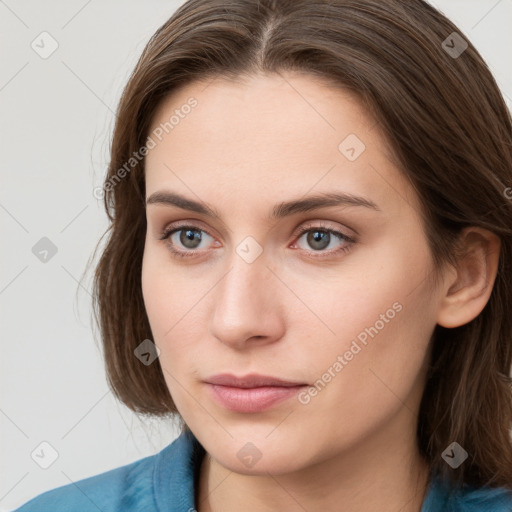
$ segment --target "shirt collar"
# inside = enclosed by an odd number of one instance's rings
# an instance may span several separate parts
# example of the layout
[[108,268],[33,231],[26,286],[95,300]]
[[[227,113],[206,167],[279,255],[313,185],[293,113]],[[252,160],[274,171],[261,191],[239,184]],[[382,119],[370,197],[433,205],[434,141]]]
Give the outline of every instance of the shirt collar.
[[195,491],[198,481],[200,465],[206,451],[188,428],[176,438],[176,440],[157,454],[153,478],[155,499],[159,512],[195,512]]
[[[200,465],[206,453],[204,448],[187,427],[176,440],[157,454],[154,468],[153,481],[154,496],[159,512],[196,512],[195,505],[195,491],[198,485]],[[468,487],[456,494],[448,483],[437,475],[431,474],[425,498],[420,512],[444,510],[450,499],[465,499],[469,501],[478,497],[503,493],[505,489],[480,490],[471,492]],[[512,495],[508,495],[508,499],[512,499]],[[501,497],[496,495],[496,499]]]

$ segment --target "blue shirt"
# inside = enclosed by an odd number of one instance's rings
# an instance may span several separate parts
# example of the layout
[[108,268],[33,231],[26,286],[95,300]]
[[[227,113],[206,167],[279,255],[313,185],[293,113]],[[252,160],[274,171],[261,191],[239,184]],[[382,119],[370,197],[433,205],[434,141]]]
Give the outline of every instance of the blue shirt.
[[[186,431],[156,455],[149,456],[129,464],[43,493],[24,504],[14,512],[104,512],[195,512],[195,493],[200,466],[205,450],[190,431]],[[421,512],[512,512],[512,492],[502,488],[465,489],[456,493],[444,485],[436,478],[430,480]]]

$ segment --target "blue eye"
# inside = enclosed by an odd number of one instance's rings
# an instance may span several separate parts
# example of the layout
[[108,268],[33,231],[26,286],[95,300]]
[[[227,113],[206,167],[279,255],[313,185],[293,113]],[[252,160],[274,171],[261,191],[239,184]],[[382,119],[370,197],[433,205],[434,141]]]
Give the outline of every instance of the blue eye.
[[[305,249],[309,252],[320,254],[314,254],[314,257],[321,256],[319,257],[330,256],[341,251],[347,252],[351,247],[355,240],[341,232],[333,229],[322,226],[307,226],[301,230],[297,236],[299,240],[305,235],[307,235],[305,238],[307,244],[311,249]],[[328,251],[324,250],[330,246],[332,242],[337,242],[335,241],[342,242],[342,245]]]
[[[350,250],[355,240],[341,232],[321,225],[314,226],[308,225],[300,230],[295,236],[299,240],[306,234],[306,241],[311,249],[304,249],[307,253],[313,257],[329,257],[341,251],[346,252]],[[181,225],[179,226],[171,226],[165,229],[162,234],[160,240],[165,240],[170,251],[174,256],[181,257],[193,257],[202,252],[205,247],[201,247],[202,243],[209,238],[214,239],[211,235],[197,226],[191,225]],[[330,250],[324,250],[333,244],[335,245],[338,240],[338,247]]]
[[[161,240],[168,240],[167,244],[172,253],[180,257],[186,257],[195,255],[199,246],[204,239],[204,233],[208,237],[213,238],[203,230],[195,226],[186,225],[167,229],[162,234]],[[176,248],[177,243],[173,238],[173,234],[179,234],[178,239],[179,244],[189,250],[184,251]]]
[[[299,239],[306,235],[307,235],[305,239],[307,244],[312,250],[314,252],[325,252],[329,253],[336,252],[339,250],[348,250],[348,249],[353,241],[354,240],[339,231],[321,227],[314,228],[307,228],[302,230],[299,234]],[[341,248],[328,251],[323,250],[327,248],[335,241],[344,242]]]

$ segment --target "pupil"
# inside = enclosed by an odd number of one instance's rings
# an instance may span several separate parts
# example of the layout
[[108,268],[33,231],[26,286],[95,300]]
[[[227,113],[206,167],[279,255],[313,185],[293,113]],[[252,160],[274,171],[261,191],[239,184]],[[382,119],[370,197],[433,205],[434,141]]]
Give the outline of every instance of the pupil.
[[313,247],[317,249],[322,249],[328,246],[329,242],[330,234],[326,232],[319,231],[310,232],[308,239],[308,243]]
[[188,242],[194,242],[195,239],[199,243],[200,243],[201,239],[201,235],[200,234],[197,230],[188,229],[181,231],[180,241],[184,244],[183,245],[189,248],[194,248],[199,244],[194,245],[192,243],[192,247],[188,245]]

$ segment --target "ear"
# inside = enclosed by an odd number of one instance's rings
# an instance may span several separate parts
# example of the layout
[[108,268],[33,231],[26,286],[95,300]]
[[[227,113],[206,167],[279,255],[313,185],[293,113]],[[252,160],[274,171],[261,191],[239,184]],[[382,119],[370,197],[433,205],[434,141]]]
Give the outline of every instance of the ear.
[[457,266],[450,274],[450,278],[445,281],[445,287],[442,291],[440,306],[438,312],[437,323],[443,327],[452,328],[461,326],[476,318],[484,308],[490,297],[497,273],[501,243],[498,237],[493,233],[482,228],[470,227],[462,231],[460,238],[463,256],[458,259]]

